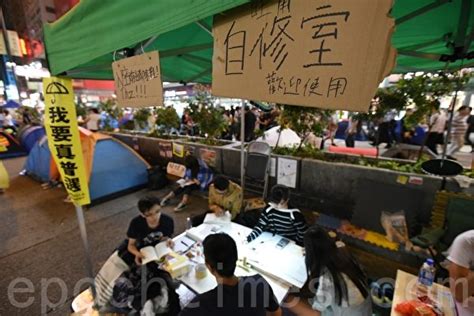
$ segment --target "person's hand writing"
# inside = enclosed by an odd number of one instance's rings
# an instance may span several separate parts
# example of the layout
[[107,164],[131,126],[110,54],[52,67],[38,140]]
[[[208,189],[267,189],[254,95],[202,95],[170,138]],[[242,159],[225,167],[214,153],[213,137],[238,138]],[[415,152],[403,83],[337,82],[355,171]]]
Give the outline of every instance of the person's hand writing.
[[219,217],[224,215],[224,210],[222,208],[218,207],[216,207],[215,212],[214,210],[215,215]]

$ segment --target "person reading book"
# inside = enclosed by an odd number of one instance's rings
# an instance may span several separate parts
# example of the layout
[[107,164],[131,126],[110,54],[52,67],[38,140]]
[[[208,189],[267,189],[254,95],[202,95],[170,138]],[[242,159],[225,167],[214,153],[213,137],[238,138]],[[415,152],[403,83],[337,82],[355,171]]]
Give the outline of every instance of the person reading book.
[[240,278],[234,275],[236,264],[238,257],[237,247],[235,241],[227,234],[219,233],[207,236],[203,242],[205,261],[206,266],[210,272],[216,279],[217,285],[214,289],[197,296],[184,308],[180,314],[182,316],[199,315],[211,316],[218,315],[235,316],[239,315],[276,316],[281,316],[282,312],[271,287],[263,277],[259,275],[248,276]]
[[166,206],[173,197],[183,195],[181,200],[174,210],[176,212],[183,210],[188,204],[189,196],[192,191],[200,189],[200,182],[198,179],[199,168],[200,168],[198,160],[194,156],[188,155],[185,159],[185,163],[186,171],[185,176],[181,179],[176,182],[180,186],[173,191],[172,191],[161,200],[160,206]]
[[217,176],[209,188],[209,210],[199,215],[195,216],[191,219],[192,223],[192,226],[197,226],[203,223],[205,218],[208,213],[213,213],[218,216],[224,215],[226,211],[230,211],[233,220],[240,213],[242,204],[242,190],[239,185],[221,176]]
[[268,208],[261,214],[257,224],[247,238],[248,243],[260,235],[264,231],[283,236],[296,242],[297,244],[302,246],[304,237],[307,227],[303,214],[297,209],[289,209],[289,202],[290,192],[289,188],[281,185],[277,185],[272,188],[271,197],[271,201]]
[[160,199],[153,196],[147,196],[142,198],[138,202],[138,207],[140,214],[131,220],[127,232],[127,238],[119,248],[119,256],[131,267],[134,263],[140,266],[145,256],[138,250],[147,246],[153,246],[165,240],[170,248],[174,245],[171,237],[174,231],[174,221],[170,216],[161,213]]

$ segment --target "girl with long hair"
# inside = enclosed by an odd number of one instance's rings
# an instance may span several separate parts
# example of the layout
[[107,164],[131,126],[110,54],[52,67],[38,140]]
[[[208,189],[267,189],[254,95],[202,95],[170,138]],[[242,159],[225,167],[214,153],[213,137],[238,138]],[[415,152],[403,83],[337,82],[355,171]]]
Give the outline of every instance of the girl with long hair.
[[314,225],[306,233],[304,239],[304,244],[306,255],[306,266],[310,282],[310,289],[315,294],[313,298],[308,300],[308,303],[301,301],[288,308],[298,315],[349,316],[363,316],[372,315],[372,305],[366,275],[354,257],[347,251],[346,247],[340,245],[323,229]]

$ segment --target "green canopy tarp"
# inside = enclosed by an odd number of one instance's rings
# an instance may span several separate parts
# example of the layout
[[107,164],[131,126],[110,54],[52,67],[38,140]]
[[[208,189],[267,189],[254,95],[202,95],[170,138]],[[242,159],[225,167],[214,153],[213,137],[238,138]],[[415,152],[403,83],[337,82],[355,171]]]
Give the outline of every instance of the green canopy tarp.
[[[115,52],[128,47],[140,53],[143,46],[145,51],[160,50],[163,81],[211,82],[212,64],[212,16],[250,1],[248,0],[162,0],[157,1],[143,0],[82,0],[76,7],[58,21],[44,26],[46,49],[51,72],[55,75],[61,74],[74,78],[113,79],[111,65]],[[392,12],[397,22],[397,27],[392,39],[393,44],[399,51],[395,72],[426,71],[445,69],[458,69],[462,61],[450,62],[440,61],[443,55],[453,55],[456,51],[462,54],[473,51],[474,23],[474,5],[471,0],[396,0]],[[464,67],[474,66],[474,59],[463,62]]]

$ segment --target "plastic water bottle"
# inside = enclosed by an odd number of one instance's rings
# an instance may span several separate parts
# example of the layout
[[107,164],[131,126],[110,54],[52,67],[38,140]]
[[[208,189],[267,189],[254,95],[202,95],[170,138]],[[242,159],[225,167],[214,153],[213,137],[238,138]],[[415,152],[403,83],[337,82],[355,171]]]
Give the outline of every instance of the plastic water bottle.
[[192,223],[190,217],[187,217],[186,222],[186,230],[188,230],[192,228]]
[[433,259],[427,259],[420,269],[418,279],[416,290],[416,294],[419,300],[425,301],[429,298],[429,294],[435,279],[435,270],[434,263]]

